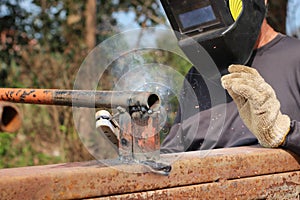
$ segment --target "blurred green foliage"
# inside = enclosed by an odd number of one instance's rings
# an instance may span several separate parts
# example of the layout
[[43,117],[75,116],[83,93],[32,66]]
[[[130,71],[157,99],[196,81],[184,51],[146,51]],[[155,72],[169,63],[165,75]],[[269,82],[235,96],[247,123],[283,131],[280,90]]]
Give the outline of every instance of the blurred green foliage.
[[9,133],[1,133],[0,136],[0,157],[1,155],[0,164],[0,168],[19,167],[23,166],[40,165],[52,163],[58,163],[63,161],[61,157],[57,156],[51,156],[45,153],[44,153],[37,151],[33,148],[31,143],[18,142],[16,141],[20,140],[20,136]]
[[[135,21],[142,27],[151,26],[165,22],[157,1],[151,0],[133,2],[128,0],[112,1],[94,0],[96,11],[88,10],[88,3],[94,1],[64,0],[25,0],[2,0],[0,14],[0,87],[50,88],[67,89],[72,89],[76,74],[81,64],[92,48],[87,43],[87,33],[92,30],[86,29],[89,25],[86,17],[94,17],[96,20],[94,37],[97,44],[120,31],[114,12],[134,12],[136,17]],[[81,142],[73,123],[72,108],[56,106],[22,105],[18,105],[22,111],[23,121],[22,127],[16,134],[0,133],[0,167],[14,167],[43,164],[89,160],[93,158]],[[23,5],[27,2],[31,2],[28,7]]]

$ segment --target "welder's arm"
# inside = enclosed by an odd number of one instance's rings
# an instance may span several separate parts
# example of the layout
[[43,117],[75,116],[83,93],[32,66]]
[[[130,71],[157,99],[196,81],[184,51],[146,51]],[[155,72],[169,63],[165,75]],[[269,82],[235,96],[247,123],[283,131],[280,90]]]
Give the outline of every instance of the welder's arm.
[[297,154],[300,155],[300,122],[296,121],[297,120],[292,120],[291,123],[291,128],[289,133],[286,138],[286,139],[282,145],[282,147],[288,150],[292,151]]
[[291,122],[289,116],[282,114],[280,110],[280,103],[277,98],[275,93],[271,86],[267,84],[257,71],[253,68],[240,65],[231,65],[228,70],[229,70],[230,74],[223,76],[221,80],[223,86],[231,96],[236,104],[241,118],[250,131],[256,136],[260,144],[265,147],[278,147],[284,144],[288,134],[290,132]]

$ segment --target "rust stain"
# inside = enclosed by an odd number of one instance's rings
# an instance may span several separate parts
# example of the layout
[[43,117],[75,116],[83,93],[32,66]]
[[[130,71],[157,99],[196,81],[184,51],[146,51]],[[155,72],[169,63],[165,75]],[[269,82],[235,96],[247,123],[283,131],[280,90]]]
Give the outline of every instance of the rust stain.
[[[294,172],[295,176],[291,177],[291,173],[285,173],[270,175],[266,175],[241,179],[229,180],[222,182],[205,183],[201,184],[185,186],[173,188],[168,188],[150,191],[138,192],[134,193],[117,195],[112,195],[108,197],[112,200],[116,199],[120,200],[121,199],[223,199],[279,199],[299,199],[300,195],[300,183],[299,185],[300,177],[300,172]],[[108,198],[106,197],[100,198],[94,198],[99,200]],[[288,185],[291,180],[294,184]]]
[[52,93],[46,90],[40,89],[25,89],[7,88],[1,88],[0,91],[0,100],[5,101],[7,101],[17,103],[25,103],[42,104],[40,103],[47,104],[53,104],[53,97]]
[[[66,164],[8,169],[4,169],[0,170],[0,199],[17,199],[24,196],[28,199],[75,199],[101,197],[105,198],[116,199],[136,198],[141,199],[187,199],[191,198],[200,199],[285,199],[285,194],[292,199],[297,197],[300,192],[300,164],[298,163],[299,157],[292,154],[281,149],[273,149],[246,147],[238,147],[240,148],[220,149],[213,150],[209,152],[205,151],[190,152],[186,153],[161,155],[162,160],[178,159],[172,163],[172,170],[169,176],[162,176],[151,173],[143,173],[143,166],[138,164],[128,165],[118,163],[109,167],[95,162],[74,163]],[[130,170],[135,173],[129,173]]]

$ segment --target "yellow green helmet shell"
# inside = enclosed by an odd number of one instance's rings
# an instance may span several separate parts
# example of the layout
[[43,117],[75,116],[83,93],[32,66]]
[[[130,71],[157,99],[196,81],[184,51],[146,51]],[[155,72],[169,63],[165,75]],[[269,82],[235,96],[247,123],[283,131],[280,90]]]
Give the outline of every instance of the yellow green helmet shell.
[[242,0],[229,0],[229,6],[231,14],[234,20],[236,21],[237,19],[240,15],[243,9],[243,4]]

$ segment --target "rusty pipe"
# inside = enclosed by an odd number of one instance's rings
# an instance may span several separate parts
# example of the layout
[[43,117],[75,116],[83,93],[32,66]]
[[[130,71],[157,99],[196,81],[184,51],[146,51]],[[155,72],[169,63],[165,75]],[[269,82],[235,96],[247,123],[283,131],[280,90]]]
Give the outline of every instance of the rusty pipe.
[[0,100],[5,101],[16,103],[42,104],[47,105],[53,105],[74,106],[79,107],[102,108],[112,108],[120,106],[126,108],[132,106],[144,106],[149,109],[160,104],[160,99],[158,95],[154,93],[148,92],[126,91],[104,91],[82,90],[69,90],[47,89],[36,89],[14,88],[0,88]]
[[14,132],[18,130],[21,126],[22,122],[22,118],[19,110],[16,106],[11,103],[0,101],[0,131],[3,132]]

